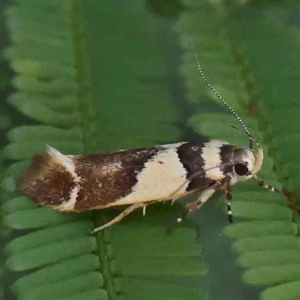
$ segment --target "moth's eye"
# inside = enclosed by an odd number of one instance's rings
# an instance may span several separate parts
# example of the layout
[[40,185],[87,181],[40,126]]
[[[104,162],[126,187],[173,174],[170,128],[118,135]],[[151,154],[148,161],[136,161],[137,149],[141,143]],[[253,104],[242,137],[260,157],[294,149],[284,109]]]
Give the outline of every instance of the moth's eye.
[[249,173],[248,167],[244,164],[238,163],[237,162],[234,166],[235,173],[240,176],[248,175]]

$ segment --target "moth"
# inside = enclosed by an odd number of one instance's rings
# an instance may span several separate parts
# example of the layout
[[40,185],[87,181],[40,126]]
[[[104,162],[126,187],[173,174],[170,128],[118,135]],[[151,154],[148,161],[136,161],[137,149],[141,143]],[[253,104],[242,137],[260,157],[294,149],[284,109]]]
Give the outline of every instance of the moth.
[[[186,142],[162,145],[151,147],[88,155],[65,155],[52,147],[48,147],[47,151],[34,156],[31,164],[20,178],[20,192],[37,204],[43,206],[49,206],[59,211],[72,212],[79,212],[127,205],[123,212],[107,223],[95,229],[95,232],[113,225],[138,208],[145,208],[150,204],[167,201],[173,201],[191,194],[196,194],[196,200],[186,204],[187,215],[199,209],[218,189],[225,189],[229,221],[232,222],[232,215],[231,202],[232,198],[231,187],[235,184],[253,178],[257,181],[259,185],[273,192],[280,192],[274,188],[264,183],[257,175],[262,166],[264,155],[263,149],[250,132],[242,120],[225,100],[212,86],[206,79],[196,54],[194,54],[200,75],[208,87],[225,105],[242,126],[241,130],[249,136],[249,146],[235,146],[219,140],[209,140],[203,143],[197,144]],[[181,218],[177,218],[175,223],[181,222]]]

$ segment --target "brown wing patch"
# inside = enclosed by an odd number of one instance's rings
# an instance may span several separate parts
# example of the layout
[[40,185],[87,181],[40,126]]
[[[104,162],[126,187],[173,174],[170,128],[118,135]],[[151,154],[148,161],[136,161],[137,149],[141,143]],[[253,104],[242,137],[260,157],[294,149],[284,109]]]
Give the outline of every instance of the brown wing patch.
[[41,153],[34,156],[31,164],[20,178],[20,183],[19,187],[20,191],[23,195],[27,196],[39,205],[58,205],[69,200],[70,192],[75,185],[73,178],[69,172],[60,164],[56,162],[48,152]]

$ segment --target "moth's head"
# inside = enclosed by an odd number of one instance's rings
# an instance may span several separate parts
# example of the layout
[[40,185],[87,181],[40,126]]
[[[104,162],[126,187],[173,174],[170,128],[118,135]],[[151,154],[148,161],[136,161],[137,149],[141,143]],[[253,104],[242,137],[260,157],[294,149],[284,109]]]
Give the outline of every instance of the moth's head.
[[227,174],[231,176],[232,180],[231,179],[232,184],[239,182],[244,181],[253,177],[261,168],[263,161],[263,148],[259,148],[256,154],[252,149],[248,148],[234,148],[232,155],[231,168],[228,169],[230,170]]

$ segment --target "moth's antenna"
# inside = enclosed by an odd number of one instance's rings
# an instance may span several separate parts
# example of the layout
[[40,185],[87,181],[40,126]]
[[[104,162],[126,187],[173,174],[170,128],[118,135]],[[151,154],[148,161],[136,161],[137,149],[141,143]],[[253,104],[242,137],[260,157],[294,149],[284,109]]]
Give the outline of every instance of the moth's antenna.
[[249,135],[250,140],[250,144],[248,149],[255,153],[256,153],[253,149],[253,141],[255,141],[255,142],[259,148],[260,146],[260,144],[256,141],[252,135],[250,135],[242,129],[236,126],[231,124],[230,126],[235,129],[247,135],[248,137]]
[[194,47],[192,41],[190,37],[189,36],[189,41],[196,61],[199,72],[203,80],[210,90],[218,97],[229,110],[238,121],[241,125],[245,132],[256,144],[256,145],[260,147],[260,145],[249,131],[247,127],[243,121],[230,105],[227,102],[215,89],[208,81],[205,76],[200,63]]

